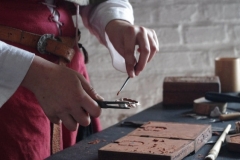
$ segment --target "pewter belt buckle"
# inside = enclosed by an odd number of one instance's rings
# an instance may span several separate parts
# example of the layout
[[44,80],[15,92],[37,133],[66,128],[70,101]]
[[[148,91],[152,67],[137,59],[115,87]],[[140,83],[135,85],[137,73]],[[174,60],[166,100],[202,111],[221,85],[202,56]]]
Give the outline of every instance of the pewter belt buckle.
[[45,50],[47,45],[47,39],[54,39],[54,35],[50,34],[45,34],[41,36],[37,44],[37,50],[42,54],[48,54],[50,53]]

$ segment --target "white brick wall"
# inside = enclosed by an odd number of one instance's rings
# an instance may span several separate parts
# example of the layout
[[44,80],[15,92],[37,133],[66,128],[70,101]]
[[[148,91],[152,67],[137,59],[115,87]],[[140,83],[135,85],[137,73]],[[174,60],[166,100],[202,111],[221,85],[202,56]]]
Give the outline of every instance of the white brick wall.
[[[220,56],[240,56],[240,0],[130,0],[134,9],[135,20],[135,24],[142,25],[156,30],[159,40],[160,51],[148,65],[141,75],[129,81],[126,87],[121,93],[119,97],[126,97],[135,99],[140,101],[142,105],[138,108],[129,110],[117,110],[107,109],[102,111],[101,120],[104,129],[105,128],[121,120],[153,105],[162,101],[162,84],[164,76],[178,76],[191,75],[193,76],[214,75],[214,58]],[[107,100],[114,100],[120,98],[115,95],[127,77],[127,75],[119,72],[112,68],[110,56],[107,49],[98,43],[95,37],[89,37],[89,32],[85,30],[81,25],[82,35],[82,42],[87,49],[90,55],[90,61],[87,66],[92,84],[97,91],[101,95]]]

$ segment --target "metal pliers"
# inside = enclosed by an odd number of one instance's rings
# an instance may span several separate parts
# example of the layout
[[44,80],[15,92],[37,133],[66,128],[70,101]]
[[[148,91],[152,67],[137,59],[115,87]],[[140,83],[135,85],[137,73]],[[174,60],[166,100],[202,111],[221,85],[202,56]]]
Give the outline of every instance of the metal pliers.
[[138,102],[136,101],[131,101],[133,102],[127,101],[97,101],[99,100],[96,101],[100,107],[101,108],[105,108],[120,109],[127,109],[134,108],[135,105],[138,105]]

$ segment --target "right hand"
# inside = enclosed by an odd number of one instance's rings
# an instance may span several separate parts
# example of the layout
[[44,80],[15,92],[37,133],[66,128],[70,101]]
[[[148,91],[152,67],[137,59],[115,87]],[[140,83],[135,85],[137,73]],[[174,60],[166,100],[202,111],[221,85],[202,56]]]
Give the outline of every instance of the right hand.
[[86,126],[90,124],[90,116],[97,117],[101,114],[101,109],[95,100],[103,100],[94,90],[89,84],[83,76],[72,70],[68,68],[54,64],[37,56],[36,55],[21,85],[27,88],[32,91],[35,95],[43,110],[51,122],[58,124],[61,120],[66,127],[70,130],[77,130],[77,123],[83,126]]
[[[111,20],[107,25],[105,29],[110,41],[118,52],[125,59],[126,67],[127,72],[130,77],[134,77],[139,75],[141,71],[145,68],[147,64],[159,50],[158,38],[154,30],[141,26],[133,25],[126,21],[117,19],[115,20]],[[136,59],[134,52],[135,54],[135,47],[138,46],[139,57],[140,58]]]

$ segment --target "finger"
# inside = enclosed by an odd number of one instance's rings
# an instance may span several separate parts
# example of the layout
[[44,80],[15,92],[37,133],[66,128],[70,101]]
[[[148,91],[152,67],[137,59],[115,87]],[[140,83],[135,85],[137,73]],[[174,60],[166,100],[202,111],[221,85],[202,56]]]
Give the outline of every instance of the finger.
[[137,62],[134,54],[136,41],[136,35],[135,31],[136,32],[134,28],[133,27],[129,27],[127,33],[126,35],[125,33],[124,40],[124,56],[123,56],[125,60],[126,65],[126,69],[128,73],[128,74],[130,77],[134,77],[135,76],[135,72],[134,67],[136,63]]
[[91,121],[90,118],[89,113],[85,111],[82,107],[76,107],[76,109],[75,107],[73,111],[72,109],[71,115],[75,121],[79,123],[79,124],[83,126],[87,126],[89,125]]
[[96,101],[92,99],[89,95],[85,93],[85,95],[82,99],[81,101],[81,105],[86,111],[87,112],[93,117],[99,117],[101,113],[101,109]]
[[150,47],[150,54],[147,62],[149,62],[153,57],[159,50],[158,40],[156,34],[154,30],[149,30],[148,36]]
[[[96,100],[104,101],[104,98],[97,93],[94,95],[96,96]],[[90,92],[95,92],[94,88],[92,88]]]
[[59,117],[62,121],[62,122],[67,129],[71,131],[75,131],[77,128],[77,123],[73,118],[72,116],[68,114],[63,114],[65,115],[59,115]]
[[99,100],[102,101],[105,99],[99,95],[92,86],[88,84],[84,84],[83,87],[85,91],[86,91],[88,95],[91,95],[89,96],[95,100]]
[[95,90],[88,82],[82,75],[80,75],[78,76],[81,82],[83,88],[86,92],[88,95],[91,95],[89,96],[95,100],[99,100],[103,101],[105,99],[99,95]]
[[140,54],[138,62],[136,68],[135,72],[137,76],[142,70],[143,70],[147,63],[150,55],[150,47],[149,40],[146,29],[142,27],[140,27],[140,32],[137,36],[137,41],[139,46]]
[[[83,88],[82,95],[83,96],[79,97],[81,102],[81,105],[91,116],[96,117],[100,116],[101,112],[101,108],[99,106],[97,102],[90,97],[91,94],[95,94],[94,92],[96,91],[92,91],[92,88],[86,80],[82,75],[78,75],[78,77],[81,82]],[[89,94],[86,92],[87,90],[89,93]]]

